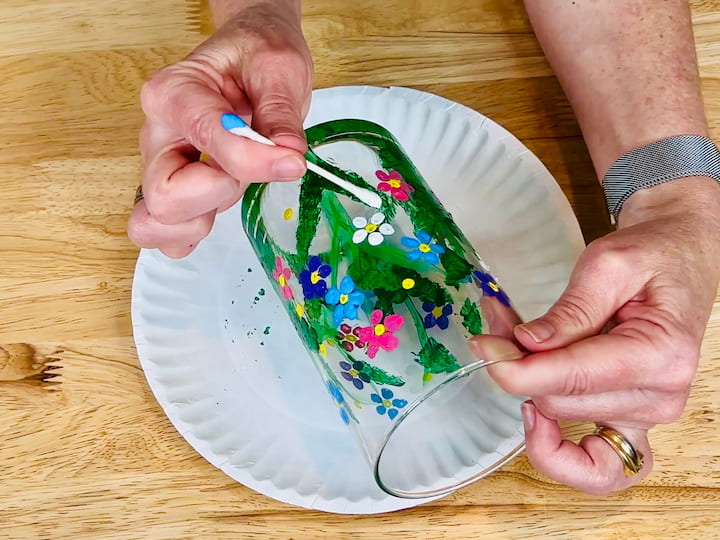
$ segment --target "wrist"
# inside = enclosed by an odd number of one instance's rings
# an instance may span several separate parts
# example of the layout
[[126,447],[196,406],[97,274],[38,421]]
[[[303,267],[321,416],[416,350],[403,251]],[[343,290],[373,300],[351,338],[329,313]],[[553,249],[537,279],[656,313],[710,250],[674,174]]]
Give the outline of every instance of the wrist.
[[669,219],[675,217],[686,217],[690,215],[706,216],[713,220],[717,220],[720,215],[720,184],[715,179],[703,176],[695,176],[676,179],[647,189],[641,189],[632,194],[624,204],[618,216],[618,229],[657,219]]
[[301,0],[209,0],[210,9],[212,13],[213,22],[216,29],[221,27],[234,18],[241,15],[248,10],[253,9],[259,10],[266,14],[274,14],[289,18],[296,22],[299,28],[301,24]]

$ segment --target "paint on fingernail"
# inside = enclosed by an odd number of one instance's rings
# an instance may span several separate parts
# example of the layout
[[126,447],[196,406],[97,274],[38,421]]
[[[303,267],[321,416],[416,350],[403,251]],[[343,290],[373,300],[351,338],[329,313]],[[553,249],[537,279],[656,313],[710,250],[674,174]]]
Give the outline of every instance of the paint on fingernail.
[[529,433],[534,428],[535,424],[535,410],[533,405],[528,402],[524,402],[521,406],[521,411],[525,433]]
[[304,162],[300,157],[292,156],[287,156],[274,163],[273,170],[276,176],[281,179],[298,179],[304,174],[306,167]]
[[554,335],[555,331],[553,327],[548,322],[541,320],[519,325],[519,328],[525,331],[535,342],[539,343],[548,340]]

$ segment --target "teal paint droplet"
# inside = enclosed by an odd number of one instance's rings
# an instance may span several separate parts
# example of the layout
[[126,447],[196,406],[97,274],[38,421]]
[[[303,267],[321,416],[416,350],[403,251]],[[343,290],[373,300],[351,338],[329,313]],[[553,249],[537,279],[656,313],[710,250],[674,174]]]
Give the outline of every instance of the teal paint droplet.
[[268,326],[267,326],[264,331],[263,334],[265,335],[269,335],[270,331],[270,327]]
[[252,273],[252,268],[248,268],[247,271],[248,273]]
[[258,292],[258,293],[260,296],[264,296],[265,295],[265,291],[262,287]]

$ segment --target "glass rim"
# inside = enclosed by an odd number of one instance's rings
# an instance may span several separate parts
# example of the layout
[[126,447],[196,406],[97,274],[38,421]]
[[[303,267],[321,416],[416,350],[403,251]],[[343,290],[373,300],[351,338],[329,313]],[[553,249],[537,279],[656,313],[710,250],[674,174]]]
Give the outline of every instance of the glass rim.
[[469,477],[441,488],[418,491],[410,491],[392,488],[383,481],[380,472],[380,462],[388,444],[393,435],[404,421],[421,405],[428,399],[459,379],[503,360],[488,361],[484,360],[479,360],[460,368],[454,372],[446,379],[426,393],[414,400],[388,429],[384,435],[373,461],[373,473],[376,483],[384,492],[396,497],[408,499],[417,499],[444,496],[469,485],[491,474],[512,460],[525,450],[526,445],[524,436],[519,445],[487,467]]

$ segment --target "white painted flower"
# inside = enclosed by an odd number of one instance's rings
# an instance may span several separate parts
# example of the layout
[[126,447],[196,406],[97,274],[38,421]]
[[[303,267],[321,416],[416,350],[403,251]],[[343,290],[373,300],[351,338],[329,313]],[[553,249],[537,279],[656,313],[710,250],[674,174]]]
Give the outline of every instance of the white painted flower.
[[388,223],[384,223],[386,218],[383,213],[377,212],[371,216],[369,222],[365,217],[359,216],[354,218],[352,222],[356,229],[352,239],[354,243],[359,244],[367,239],[368,243],[373,246],[377,246],[384,241],[384,237],[394,233],[394,228]]

